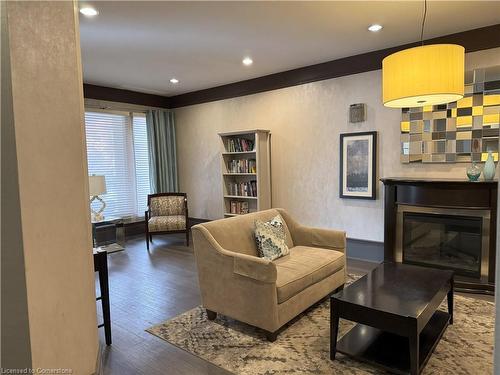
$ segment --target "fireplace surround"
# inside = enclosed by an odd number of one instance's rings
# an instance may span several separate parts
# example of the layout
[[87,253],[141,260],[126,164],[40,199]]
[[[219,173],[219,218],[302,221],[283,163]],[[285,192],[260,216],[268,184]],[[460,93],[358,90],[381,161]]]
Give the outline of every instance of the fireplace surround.
[[494,290],[496,243],[497,181],[470,182],[465,180],[435,179],[383,178],[384,188],[384,261],[393,261],[437,268],[454,270],[456,275],[456,290],[490,293]]

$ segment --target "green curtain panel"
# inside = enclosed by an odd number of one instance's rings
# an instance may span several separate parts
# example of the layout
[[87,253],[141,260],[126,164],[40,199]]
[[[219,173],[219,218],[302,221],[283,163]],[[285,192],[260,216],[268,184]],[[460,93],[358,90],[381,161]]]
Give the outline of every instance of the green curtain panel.
[[176,142],[174,116],[173,112],[162,110],[149,110],[146,115],[147,130],[149,154],[150,180],[150,184],[152,193],[172,192],[178,192],[178,187],[177,160],[176,153]]

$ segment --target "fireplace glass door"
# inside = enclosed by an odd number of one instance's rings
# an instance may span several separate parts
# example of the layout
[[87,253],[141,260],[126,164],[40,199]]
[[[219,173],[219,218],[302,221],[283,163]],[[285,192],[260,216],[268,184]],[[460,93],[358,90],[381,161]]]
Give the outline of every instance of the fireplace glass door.
[[457,274],[477,278],[481,277],[483,219],[481,217],[449,215],[415,212],[403,212],[402,244],[403,262],[413,264],[455,270]]

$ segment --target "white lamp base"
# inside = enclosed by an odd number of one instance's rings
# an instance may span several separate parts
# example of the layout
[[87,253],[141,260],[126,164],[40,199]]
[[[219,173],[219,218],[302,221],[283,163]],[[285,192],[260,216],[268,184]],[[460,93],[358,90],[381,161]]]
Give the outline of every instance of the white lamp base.
[[[96,222],[104,220],[104,215],[102,214],[106,206],[106,204],[103,199],[102,199],[98,196],[93,196],[90,201],[91,216],[92,220],[92,221]],[[92,208],[92,204],[94,200],[99,200],[102,204],[101,208],[97,211],[96,211]]]

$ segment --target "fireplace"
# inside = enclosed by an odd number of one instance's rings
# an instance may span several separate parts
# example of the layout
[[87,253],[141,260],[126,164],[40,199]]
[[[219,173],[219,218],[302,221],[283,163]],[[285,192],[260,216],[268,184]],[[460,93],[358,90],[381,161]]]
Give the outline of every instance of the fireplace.
[[451,209],[398,205],[397,216],[396,261],[404,263],[454,270],[456,274],[487,282],[489,264],[489,237],[490,215],[489,210],[464,209]]
[[384,261],[393,261],[429,267],[454,270],[456,275],[456,286],[458,290],[491,293],[494,289],[496,244],[497,181],[472,183],[464,180],[416,179],[386,178],[382,180],[385,186],[384,203]]

